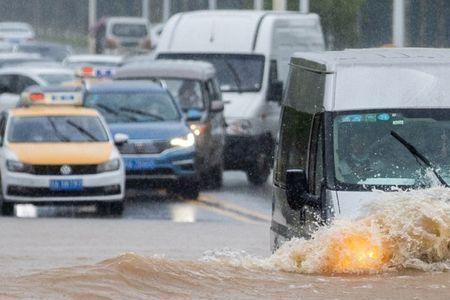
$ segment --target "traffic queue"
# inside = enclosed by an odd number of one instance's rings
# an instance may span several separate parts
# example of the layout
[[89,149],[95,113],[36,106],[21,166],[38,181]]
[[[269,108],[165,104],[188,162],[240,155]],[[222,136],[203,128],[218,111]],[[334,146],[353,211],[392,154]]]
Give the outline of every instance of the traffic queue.
[[[197,199],[201,188],[220,188],[222,183],[225,122],[223,115],[224,106],[218,86],[214,67],[210,63],[200,62],[159,61],[147,63],[139,68],[133,65],[119,68],[115,65],[101,64],[111,57],[95,55],[65,59],[65,67],[56,66],[49,62],[25,63],[0,69],[0,84],[5,92],[0,96],[2,107],[1,123],[2,128],[1,163],[0,173],[2,186],[0,201],[2,215],[13,215],[15,204],[54,205],[95,205],[100,214],[119,215],[123,212],[126,187],[147,193],[163,189],[169,194],[187,199]],[[87,58],[87,63],[77,62],[78,58]]]

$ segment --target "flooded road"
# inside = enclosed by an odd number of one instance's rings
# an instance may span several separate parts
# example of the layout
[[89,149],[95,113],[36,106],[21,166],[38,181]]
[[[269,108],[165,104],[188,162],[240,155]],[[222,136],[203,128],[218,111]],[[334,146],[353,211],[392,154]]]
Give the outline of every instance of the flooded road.
[[[357,222],[338,221],[332,226],[320,229],[311,241],[295,240],[286,244],[271,256],[269,250],[269,223],[265,220],[270,211],[270,200],[258,196],[266,194],[265,187],[258,189],[244,188],[238,193],[229,192],[227,185],[240,184],[229,179],[222,192],[205,192],[198,202],[185,202],[158,198],[151,201],[135,200],[128,205],[123,218],[101,218],[88,210],[73,212],[77,218],[64,218],[62,213],[51,214],[51,209],[38,210],[39,218],[2,218],[0,261],[2,267],[0,299],[275,299],[447,299],[450,291],[450,191],[440,188],[411,193],[389,194],[366,209]],[[178,215],[173,213],[174,207],[183,207]],[[196,213],[186,213],[187,206]]]

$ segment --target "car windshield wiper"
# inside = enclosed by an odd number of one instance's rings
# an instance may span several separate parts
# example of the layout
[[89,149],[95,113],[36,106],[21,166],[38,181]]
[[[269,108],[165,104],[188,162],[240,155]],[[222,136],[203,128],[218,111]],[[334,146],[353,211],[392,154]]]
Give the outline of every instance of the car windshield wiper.
[[[97,104],[94,105],[99,108],[100,108],[105,111],[115,116],[124,116],[114,109],[106,105],[97,103]],[[137,121],[136,117],[125,115],[123,115],[127,118],[132,121]]]
[[142,115],[151,117],[157,120],[164,121],[162,120],[166,120],[164,118],[158,115],[150,113],[150,112],[145,111],[137,109],[135,109],[127,107],[120,107],[119,110],[122,111],[129,112]]
[[243,92],[242,91],[241,85],[241,81],[239,76],[237,72],[231,63],[229,62],[225,59],[224,62],[231,72],[233,76],[233,80],[235,83],[239,93]]
[[69,142],[71,140],[66,136],[59,130],[51,117],[50,118],[49,116],[48,121],[53,129],[57,138],[61,141],[65,142]]
[[84,128],[78,125],[72,121],[70,120],[66,120],[67,125],[68,124],[79,131],[81,133],[88,137],[93,141],[98,141],[100,140],[96,137],[90,132]]
[[430,161],[422,154],[411,144],[408,142],[396,132],[392,130],[390,133],[396,139],[418,160],[422,161],[422,163],[426,166],[431,169],[435,176],[442,185],[446,187],[450,187],[447,183],[437,171],[436,169]]

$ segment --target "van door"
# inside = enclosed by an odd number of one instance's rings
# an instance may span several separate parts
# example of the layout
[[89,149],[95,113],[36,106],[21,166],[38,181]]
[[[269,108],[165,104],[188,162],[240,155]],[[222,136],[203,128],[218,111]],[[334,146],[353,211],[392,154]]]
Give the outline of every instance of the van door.
[[[319,113],[314,116],[313,124],[311,132],[310,143],[308,156],[308,175],[309,193],[317,198],[320,203],[325,203],[325,190],[324,153],[324,134],[323,113]],[[311,233],[315,231],[325,218],[323,215],[323,211],[324,205],[313,207],[305,207],[303,214],[305,224],[307,231]]]
[[211,79],[206,82],[206,86],[208,102],[204,105],[209,109],[208,113],[210,125],[211,131],[210,129],[212,147],[210,147],[211,152],[210,155],[211,158],[214,162],[213,166],[220,166],[222,169],[223,158],[223,154],[221,150],[223,149],[225,132],[223,112],[214,112],[210,111],[212,101],[222,101],[220,92],[218,89],[218,85],[214,83],[215,82]]

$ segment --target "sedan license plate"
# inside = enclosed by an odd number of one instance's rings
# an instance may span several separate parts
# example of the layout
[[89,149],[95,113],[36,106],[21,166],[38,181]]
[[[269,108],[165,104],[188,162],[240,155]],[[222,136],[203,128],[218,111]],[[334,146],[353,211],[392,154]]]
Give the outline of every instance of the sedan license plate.
[[83,188],[82,180],[80,179],[68,179],[66,180],[50,180],[50,190],[55,191],[67,191],[82,190]]
[[154,163],[152,159],[125,159],[125,163],[127,171],[128,170],[137,170],[150,169],[154,167]]

